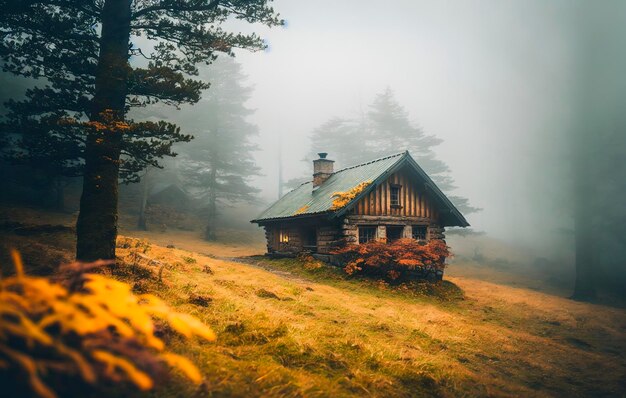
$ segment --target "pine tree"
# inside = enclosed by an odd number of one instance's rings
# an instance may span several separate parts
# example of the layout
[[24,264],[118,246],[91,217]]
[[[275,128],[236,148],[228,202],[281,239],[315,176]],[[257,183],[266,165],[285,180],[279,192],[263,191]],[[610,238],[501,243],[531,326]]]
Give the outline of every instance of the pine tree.
[[189,191],[199,196],[206,203],[206,217],[205,240],[216,240],[216,224],[220,206],[235,202],[254,202],[259,190],[250,185],[249,178],[259,174],[259,169],[252,159],[252,153],[258,147],[250,141],[258,132],[258,128],[247,120],[254,112],[245,105],[252,93],[252,87],[244,85],[245,78],[240,65],[232,59],[223,58],[216,61],[203,77],[211,83],[211,88],[197,105],[180,113],[179,118],[181,126],[195,134],[194,145],[185,148],[180,160],[180,166],[183,182]]
[[[43,80],[43,85],[29,90],[25,100],[8,103],[10,111],[3,124],[3,131],[18,134],[37,144],[22,146],[25,157],[34,154],[32,147],[50,148],[51,157],[60,161],[79,162],[83,176],[83,189],[77,226],[77,258],[85,261],[114,258],[117,225],[118,178],[137,181],[138,173],[148,165],[159,166],[159,158],[174,155],[171,144],[189,140],[191,136],[182,134],[177,126],[164,121],[136,122],[126,117],[130,107],[146,106],[159,102],[174,105],[197,102],[206,84],[192,78],[198,73],[197,64],[213,62],[219,52],[231,54],[234,47],[256,50],[264,48],[264,42],[257,36],[226,32],[219,26],[230,18],[273,26],[282,24],[266,0],[235,1],[231,0],[59,0],[51,1],[29,0],[0,0],[0,29],[3,34],[0,50],[3,70],[14,74]],[[139,35],[148,38],[152,50],[138,48],[134,43]],[[136,66],[138,57],[149,58],[146,67]]]
[[453,180],[449,175],[449,167],[442,161],[436,158],[433,148],[441,143],[441,139],[431,135],[426,135],[424,131],[412,123],[406,110],[397,101],[392,90],[388,88],[376,96],[367,115],[369,128],[367,140],[367,144],[376,155],[376,157],[380,157],[395,153],[401,150],[409,150],[419,164],[437,184],[440,188],[446,191],[454,189]]
[[624,155],[626,151],[626,80],[623,75],[626,64],[626,54],[623,50],[626,31],[626,2],[612,2],[599,7],[585,3],[572,22],[571,29],[577,40],[574,48],[575,78],[574,94],[570,99],[573,111],[573,120],[563,145],[570,148],[570,175],[571,185],[559,181],[553,183],[565,191],[560,206],[571,206],[574,228],[575,270],[576,275],[573,298],[581,300],[593,300],[607,291],[626,299],[626,261],[626,208],[624,204],[626,195]]
[[316,153],[325,152],[329,153],[336,162],[335,168],[340,168],[352,166],[360,163],[366,159],[371,159],[375,156],[366,146],[366,141],[362,139],[366,126],[358,121],[349,119],[335,117],[330,119],[312,131],[310,138],[311,142],[311,149],[304,160],[309,163],[318,157]]
[[[338,118],[332,118],[314,130],[311,135],[312,149],[305,160],[309,162],[316,157],[314,153],[322,151],[330,153],[330,157],[342,167],[354,165],[400,152],[408,149],[417,162],[444,192],[449,192],[455,189],[454,180],[449,174],[450,170],[446,163],[437,158],[433,149],[443,141],[432,135],[428,135],[411,121],[407,112],[404,108],[395,98],[392,90],[388,88],[375,97],[367,112],[354,119]],[[482,210],[470,205],[467,198],[456,196],[448,196],[461,212],[468,214]]]

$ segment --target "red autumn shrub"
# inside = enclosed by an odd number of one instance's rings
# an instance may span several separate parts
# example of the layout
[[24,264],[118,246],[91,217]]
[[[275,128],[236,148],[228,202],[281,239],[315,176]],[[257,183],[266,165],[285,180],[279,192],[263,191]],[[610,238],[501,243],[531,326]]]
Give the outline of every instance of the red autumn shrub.
[[360,273],[395,280],[411,276],[422,277],[434,277],[442,274],[445,264],[445,258],[451,254],[447,245],[441,240],[432,240],[425,244],[412,239],[400,239],[390,243],[382,241],[371,241],[367,243],[356,245],[347,245],[332,253],[342,255],[346,264],[344,268],[345,272],[350,275]]

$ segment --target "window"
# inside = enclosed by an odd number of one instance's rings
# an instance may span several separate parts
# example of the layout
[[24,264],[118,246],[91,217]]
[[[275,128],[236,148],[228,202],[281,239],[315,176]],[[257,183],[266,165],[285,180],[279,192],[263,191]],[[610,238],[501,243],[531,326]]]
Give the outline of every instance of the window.
[[279,235],[279,242],[282,243],[288,243],[289,241],[289,234],[287,230],[282,230],[281,228]]
[[392,207],[400,207],[401,205],[400,200],[401,194],[400,196],[401,186],[397,185],[391,185],[390,188],[390,203]]
[[362,226],[358,228],[359,232],[359,244],[366,243],[375,239],[376,235],[376,227],[366,226]]
[[389,243],[393,242],[402,238],[404,230],[404,226],[387,226],[386,228],[387,238],[387,242]]
[[415,225],[413,226],[412,227],[412,238],[416,240],[427,240],[427,226],[421,225]]

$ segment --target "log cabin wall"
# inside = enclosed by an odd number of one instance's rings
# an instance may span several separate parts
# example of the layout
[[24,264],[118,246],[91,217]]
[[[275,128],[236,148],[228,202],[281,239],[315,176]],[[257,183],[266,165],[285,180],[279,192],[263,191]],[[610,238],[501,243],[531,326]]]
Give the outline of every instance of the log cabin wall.
[[[357,204],[354,208],[352,214],[370,216],[393,216],[418,217],[434,221],[438,219],[437,211],[423,183],[421,183],[404,171],[400,170],[392,175],[383,183],[378,186],[362,199]],[[391,206],[391,188],[393,185],[400,186],[400,206]]]
[[[293,253],[302,251],[302,245],[300,231],[297,225],[291,224],[287,224],[283,225],[279,224],[269,224],[264,227],[265,231],[268,253],[281,252],[293,252]],[[288,236],[288,242],[281,242],[281,234]]]
[[341,244],[341,240],[342,236],[340,226],[333,224],[326,225],[322,225],[317,228],[317,253],[327,254],[331,252],[337,248]]
[[[325,254],[328,254],[340,245],[342,241],[341,229],[338,223],[325,220],[311,220],[307,221],[291,220],[290,221],[276,222],[264,225],[268,253],[282,252],[287,253],[295,253],[305,251],[312,251]],[[315,242],[308,242],[307,234],[314,233]],[[288,236],[288,242],[281,242],[281,233]],[[309,246],[313,244],[315,248]]]

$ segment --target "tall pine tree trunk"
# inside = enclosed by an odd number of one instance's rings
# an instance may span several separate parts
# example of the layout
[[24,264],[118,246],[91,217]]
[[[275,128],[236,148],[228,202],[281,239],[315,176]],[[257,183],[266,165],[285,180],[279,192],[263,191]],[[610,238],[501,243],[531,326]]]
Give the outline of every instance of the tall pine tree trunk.
[[216,168],[213,164],[210,173],[209,187],[208,210],[207,225],[205,229],[205,239],[210,241],[214,241],[217,239],[216,235],[216,231],[215,224],[217,216],[217,202],[216,204],[217,195],[216,190],[217,186],[216,177],[217,173]]
[[55,177],[54,180],[54,192],[55,196],[54,205],[55,210],[60,211],[65,211],[65,182],[63,181],[63,177]]
[[282,135],[280,135],[278,139],[278,199],[282,198],[283,194],[283,189],[284,185],[283,178],[283,172],[282,149]]
[[146,214],[147,202],[149,191],[149,169],[147,169],[142,179],[142,185],[141,200],[138,220],[137,225],[138,229],[146,231],[147,229],[147,223]]
[[[205,240],[212,241],[217,240],[215,224],[217,216],[217,168],[219,163],[218,156],[219,148],[214,144],[210,149],[209,157],[210,161],[210,171],[208,185],[209,190],[207,216],[207,224],[205,230]],[[209,130],[209,135],[211,135],[215,144],[219,127]],[[214,122],[218,125],[219,121],[217,117]]]
[[88,134],[85,150],[85,165],[79,217],[77,223],[77,259],[83,261],[92,261],[98,259],[114,259],[117,230],[118,179],[122,134],[122,129],[111,127],[111,121],[123,121],[127,90],[131,8],[131,0],[105,0],[101,16],[102,26],[95,92],[90,118],[92,122],[100,122],[107,127],[100,129],[96,128]]

